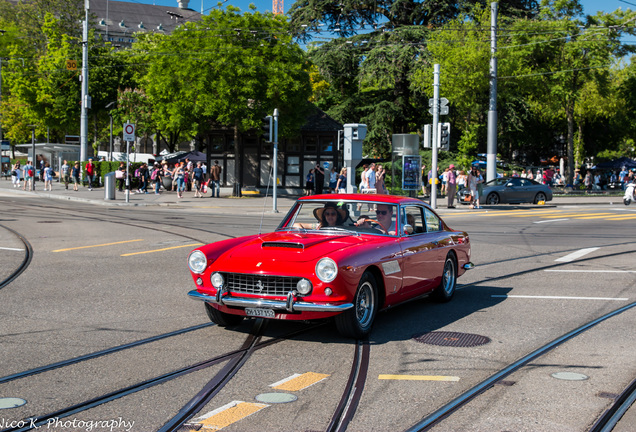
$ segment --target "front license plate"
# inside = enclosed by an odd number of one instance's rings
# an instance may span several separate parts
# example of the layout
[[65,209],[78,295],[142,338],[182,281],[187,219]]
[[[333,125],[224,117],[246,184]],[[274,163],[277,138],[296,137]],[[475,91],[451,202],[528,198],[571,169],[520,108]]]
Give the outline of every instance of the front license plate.
[[245,312],[247,316],[262,317],[267,317],[274,318],[275,314],[273,310],[269,309],[255,308],[247,308],[246,307]]

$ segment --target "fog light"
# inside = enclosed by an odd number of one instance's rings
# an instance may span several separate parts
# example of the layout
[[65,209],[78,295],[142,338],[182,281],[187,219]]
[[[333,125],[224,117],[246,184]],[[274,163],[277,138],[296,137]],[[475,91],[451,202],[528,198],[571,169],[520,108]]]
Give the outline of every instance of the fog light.
[[222,287],[224,283],[224,279],[222,275],[220,273],[216,272],[211,275],[211,282],[213,287],[217,289],[221,288]]
[[302,279],[298,281],[297,285],[297,289],[298,293],[302,295],[306,295],[310,293],[312,289],[312,285],[310,281],[306,279]]
[[332,291],[330,288],[326,288],[324,291],[325,295],[329,296],[332,295],[333,292]]
[[198,277],[200,278],[197,278],[196,283],[197,285],[201,286],[203,285],[203,281],[202,278]]

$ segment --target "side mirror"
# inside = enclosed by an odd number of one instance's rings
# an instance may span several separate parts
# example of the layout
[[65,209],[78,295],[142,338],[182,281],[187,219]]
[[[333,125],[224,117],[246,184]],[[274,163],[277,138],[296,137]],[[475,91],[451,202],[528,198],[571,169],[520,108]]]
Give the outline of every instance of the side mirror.
[[414,230],[412,226],[410,224],[406,224],[403,226],[404,230],[404,234],[409,235],[413,234]]

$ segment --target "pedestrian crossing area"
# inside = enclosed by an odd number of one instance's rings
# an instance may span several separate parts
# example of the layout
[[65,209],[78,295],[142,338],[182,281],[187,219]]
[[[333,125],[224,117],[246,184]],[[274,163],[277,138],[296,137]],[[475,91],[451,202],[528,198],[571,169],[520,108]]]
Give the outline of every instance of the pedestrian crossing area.
[[523,218],[528,218],[535,219],[535,222],[542,223],[553,221],[555,222],[567,220],[592,220],[596,219],[608,221],[613,221],[636,220],[636,210],[623,209],[619,208],[615,209],[601,209],[595,210],[588,208],[574,209],[570,208],[564,209],[551,208],[546,210],[532,209],[506,210],[492,210],[488,209],[480,210],[474,210],[467,213],[463,213],[443,214],[445,220],[452,218],[468,216],[482,218],[498,217]]

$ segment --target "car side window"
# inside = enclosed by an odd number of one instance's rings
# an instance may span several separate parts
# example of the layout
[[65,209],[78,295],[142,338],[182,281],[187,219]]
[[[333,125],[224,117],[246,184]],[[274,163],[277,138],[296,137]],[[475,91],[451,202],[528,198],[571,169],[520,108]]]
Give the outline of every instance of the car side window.
[[425,226],[423,222],[422,208],[418,206],[405,206],[402,213],[403,215],[402,221],[403,225],[410,225],[413,229],[413,231],[409,233],[406,233],[406,235],[415,235],[420,234],[426,232]]
[[441,230],[441,222],[437,215],[430,210],[425,208],[425,214],[426,232],[436,232]]
[[517,178],[511,178],[508,184],[510,184],[515,187],[517,187],[521,186],[521,180],[523,179]]

